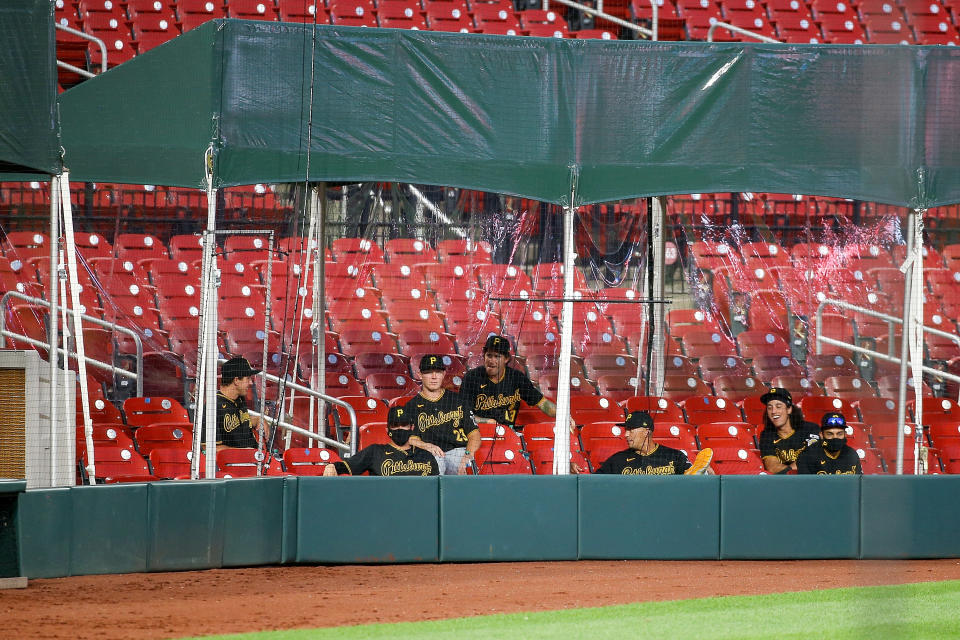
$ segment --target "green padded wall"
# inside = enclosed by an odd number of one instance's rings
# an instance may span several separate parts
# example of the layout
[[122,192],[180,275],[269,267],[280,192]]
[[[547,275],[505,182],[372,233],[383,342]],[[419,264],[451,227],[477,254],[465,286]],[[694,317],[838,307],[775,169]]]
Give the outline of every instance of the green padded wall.
[[960,476],[862,476],[861,522],[861,549],[863,558],[915,558],[960,557],[960,512],[957,508],[957,496],[960,491]]
[[633,476],[598,475],[579,477],[579,558],[586,559],[714,559],[719,558],[720,542],[720,478],[716,476]]
[[298,477],[286,477],[283,492],[283,522],[281,556],[281,563],[292,563],[296,562],[297,546],[297,530],[299,481]]
[[18,504],[20,495],[26,490],[26,482],[22,480],[12,480],[0,479],[0,578],[21,577],[20,547],[18,542],[19,534]]
[[577,558],[577,476],[556,477],[552,476],[448,476],[440,478],[441,561],[573,560]]
[[404,477],[386,478],[372,477],[301,477],[298,481],[299,488],[296,562],[365,563],[427,562],[438,560],[439,516],[438,507],[439,477]]
[[70,552],[72,539],[73,507],[72,488],[55,488],[57,489],[33,490],[28,491],[20,495],[18,513],[20,534],[19,539],[22,574],[30,578],[44,578],[70,576]]
[[721,477],[720,558],[736,559],[858,558],[860,538],[859,520],[860,480],[854,476],[743,476],[730,475]]
[[243,478],[224,483],[225,497],[222,513],[223,529],[223,543],[222,566],[254,566],[280,563],[282,558],[284,495],[285,478],[281,477]]
[[68,531],[72,532],[72,542],[70,554],[70,575],[145,572],[148,568],[146,559],[149,532],[155,530],[147,522],[149,483],[136,483],[71,487],[72,507],[72,521]]
[[225,518],[224,507],[227,481],[222,480],[200,480],[194,481],[159,482],[150,483],[149,518],[149,570],[161,571],[216,568],[222,565]]

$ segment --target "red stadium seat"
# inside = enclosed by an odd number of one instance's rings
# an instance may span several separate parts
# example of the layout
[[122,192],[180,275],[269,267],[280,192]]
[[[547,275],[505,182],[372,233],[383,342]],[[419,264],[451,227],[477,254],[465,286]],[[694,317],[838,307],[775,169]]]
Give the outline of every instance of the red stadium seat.
[[[216,452],[217,472],[217,477],[225,478],[256,477],[258,468],[257,454],[259,450],[252,448],[225,448]],[[268,464],[263,464],[263,476],[280,476],[284,475],[279,459],[271,458]]]
[[752,448],[736,447],[718,447],[713,449],[713,457],[711,466],[717,475],[758,475],[764,473],[764,468],[758,452]]
[[[191,473],[191,467],[192,451],[186,448],[158,448],[151,449],[148,457],[156,477],[166,479],[189,478]],[[202,475],[205,468],[205,456],[201,454],[199,465],[200,471]]]
[[192,448],[192,425],[180,423],[167,423],[157,422],[146,426],[139,427],[134,434],[138,449],[142,455],[148,456],[156,449],[179,449],[184,450]]
[[291,448],[284,452],[284,463],[287,470],[291,473],[301,476],[322,476],[326,466],[341,460],[340,456],[334,449],[318,448]]
[[686,399],[683,403],[684,410],[687,418],[686,422],[695,425],[720,421],[741,422],[743,418],[739,408],[733,401],[708,395],[697,395]]
[[136,426],[144,426],[156,423],[178,423],[192,429],[188,413],[177,399],[170,397],[132,397],[124,401],[123,408],[128,424]]
[[619,426],[610,420],[605,422],[596,422],[583,425],[580,431],[580,437],[583,444],[584,451],[589,452],[593,452],[600,448],[607,448],[612,447],[618,450],[626,449],[627,443],[624,428]]
[[413,379],[408,376],[403,374],[387,373],[375,373],[367,376],[364,380],[369,396],[375,398],[386,400],[413,394],[419,390],[419,387]]

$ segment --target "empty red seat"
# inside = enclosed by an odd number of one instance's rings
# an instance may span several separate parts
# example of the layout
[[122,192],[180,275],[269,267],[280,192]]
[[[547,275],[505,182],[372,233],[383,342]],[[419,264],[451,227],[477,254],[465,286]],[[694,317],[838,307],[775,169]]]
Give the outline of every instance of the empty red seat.
[[754,449],[742,447],[715,447],[713,451],[711,466],[718,475],[757,475],[765,472],[758,452]]
[[149,456],[152,451],[159,448],[164,449],[191,449],[193,432],[190,423],[162,423],[158,422],[139,427],[136,431],[134,436],[139,450],[142,455]]
[[[191,474],[191,467],[192,451],[187,448],[178,447],[174,448],[165,448],[159,447],[151,450],[148,457],[156,478],[168,479],[189,478]],[[205,468],[205,456],[201,453],[199,467],[201,478]]]
[[253,448],[224,448],[216,452],[217,477],[226,478],[253,477],[258,476],[258,466],[262,464],[262,476],[279,476],[284,475],[279,459],[271,458],[261,463],[257,460],[258,450]]
[[322,476],[327,466],[341,460],[340,455],[334,449],[320,448],[297,448],[288,449],[284,454],[284,463],[288,472],[302,476]]
[[709,395],[695,395],[686,399],[682,404],[687,417],[686,422],[690,424],[698,425],[702,423],[720,422],[721,421],[740,422],[743,418],[739,408],[733,401]]

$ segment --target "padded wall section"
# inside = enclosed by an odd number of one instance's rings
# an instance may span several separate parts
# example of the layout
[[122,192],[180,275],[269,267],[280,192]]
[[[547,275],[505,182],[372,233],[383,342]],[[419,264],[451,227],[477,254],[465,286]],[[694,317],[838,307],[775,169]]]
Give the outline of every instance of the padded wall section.
[[953,476],[862,476],[861,520],[862,524],[861,540],[862,558],[915,558],[960,557],[960,512],[957,508],[957,496],[960,491],[960,478]]
[[596,475],[579,477],[579,558],[584,559],[715,559],[719,557],[720,543],[720,478],[715,476],[621,476]]
[[283,524],[281,553],[282,557],[281,563],[296,563],[297,545],[297,532],[299,477],[286,477],[283,490]]
[[28,491],[20,496],[18,508],[20,553],[22,574],[29,578],[44,578],[69,576],[70,550],[72,538],[72,521],[73,501],[70,487],[54,489]]
[[223,539],[222,566],[251,566],[281,563],[284,519],[284,477],[269,477],[264,478],[245,478],[224,482]]
[[375,477],[301,477],[298,481],[297,562],[374,563],[426,562],[438,560],[439,520],[439,477],[396,477],[387,479]]
[[859,516],[860,478],[855,476],[729,476],[721,476],[720,554],[724,559],[760,559],[857,558],[859,554],[860,530]]
[[[150,484],[150,507],[149,518],[150,527],[149,570],[159,571],[214,568],[221,566],[222,560],[225,520],[224,513],[225,480],[159,482]],[[240,526],[238,522],[230,526]]]
[[[147,548],[153,528],[148,529],[148,493],[150,485],[145,483],[72,487],[69,491],[73,501],[71,524],[67,531],[72,532],[69,575],[143,572],[147,570]],[[178,539],[185,538],[190,532],[170,532],[177,534]]]
[[577,477],[531,476],[449,476],[440,478],[441,561],[573,560],[577,558]]
[[18,541],[19,520],[17,516],[19,495],[23,493],[26,487],[26,482],[19,480],[0,480],[0,578],[17,577],[21,576],[20,569],[20,551]]

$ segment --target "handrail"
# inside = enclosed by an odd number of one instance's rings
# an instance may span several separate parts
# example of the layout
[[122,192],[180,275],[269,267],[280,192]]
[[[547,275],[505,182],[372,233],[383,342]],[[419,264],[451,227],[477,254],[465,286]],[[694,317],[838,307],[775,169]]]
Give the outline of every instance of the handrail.
[[[138,397],[143,395],[143,345],[140,336],[130,329],[98,318],[81,313],[80,317],[85,321],[97,325],[131,336],[134,340],[136,347],[136,373],[104,363],[91,357],[85,357],[84,361],[98,368],[109,370],[114,374],[122,377],[134,379],[136,384],[136,392]],[[49,349],[50,345],[32,338],[6,330],[6,313],[0,313],[0,347],[4,346],[6,337],[14,338],[27,343]],[[50,302],[14,291],[8,291],[0,299],[0,309],[5,309],[11,297],[23,300],[29,303],[49,308],[53,307]],[[58,353],[76,357],[76,351],[68,352],[62,348],[58,348]],[[77,310],[66,308],[66,313],[77,314]]]
[[[576,9],[593,16],[598,17],[623,27],[648,36],[656,40],[656,32],[646,28],[605,13],[601,11],[587,6],[571,0],[552,0],[569,7]],[[543,10],[548,10],[548,5],[551,0],[545,0],[543,1]],[[656,16],[656,6],[654,9],[654,16]],[[651,0],[652,4],[656,0]]]
[[[816,316],[818,331],[816,339],[816,351],[818,355],[822,353],[821,343],[843,347],[857,353],[861,353],[896,364],[901,362],[900,358],[820,335],[819,329],[822,325],[823,307],[832,306],[857,312],[884,320],[890,327],[890,334],[893,335],[893,324],[903,324],[903,319],[839,300],[825,299],[818,305]],[[960,376],[922,365],[923,371],[951,381],[960,383]],[[960,336],[921,325],[922,331],[951,339],[960,346]]]
[[[101,73],[105,72],[108,66],[107,61],[107,49],[103,40],[92,35],[65,25],[54,23],[55,28],[77,36],[95,43],[99,46],[101,53]],[[58,59],[57,63],[58,67],[65,68],[76,73],[90,77],[95,77],[90,72],[84,71],[66,63],[62,63]]]
[[350,451],[350,445],[339,442],[322,435],[307,430],[292,424],[279,420],[275,420],[269,416],[261,414],[253,410],[247,410],[250,415],[261,418],[265,421],[272,424],[276,424],[282,429],[290,431],[312,439],[318,440],[327,445],[335,447],[343,451]]
[[763,42],[774,43],[781,43],[781,41],[736,26],[728,23],[718,21],[713,23],[708,29],[707,38],[707,42],[713,42],[713,32],[719,27],[738,34],[754,38]]

